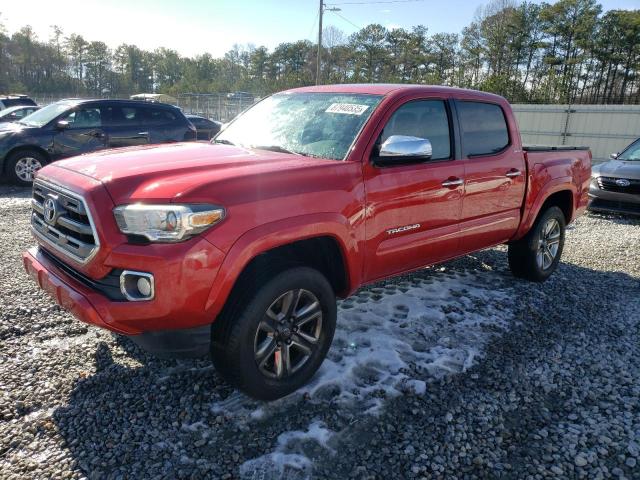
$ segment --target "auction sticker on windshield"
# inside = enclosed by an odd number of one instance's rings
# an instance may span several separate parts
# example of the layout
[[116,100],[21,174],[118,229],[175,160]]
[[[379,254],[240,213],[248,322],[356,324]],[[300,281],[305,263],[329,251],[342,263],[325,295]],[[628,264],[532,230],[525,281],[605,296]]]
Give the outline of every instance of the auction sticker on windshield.
[[326,113],[336,113],[356,115],[360,115],[366,111],[370,107],[367,105],[358,104],[340,103],[333,103],[327,108]]

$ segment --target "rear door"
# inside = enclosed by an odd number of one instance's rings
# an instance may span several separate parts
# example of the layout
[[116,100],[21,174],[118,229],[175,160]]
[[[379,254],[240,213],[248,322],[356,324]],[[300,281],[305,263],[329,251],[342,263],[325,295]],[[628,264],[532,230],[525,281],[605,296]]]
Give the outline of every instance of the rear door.
[[365,279],[369,281],[443,260],[457,255],[459,250],[459,238],[458,234],[462,197],[463,163],[456,157],[453,124],[449,103],[446,98],[431,97],[412,100],[397,106],[377,137],[377,146],[393,135],[405,135],[429,139],[432,145],[433,153],[431,160],[407,165],[377,166],[368,158],[365,164],[366,212],[367,258],[365,264]]
[[139,106],[131,105],[119,105],[115,104],[107,107],[107,142],[108,148],[113,148],[140,145],[149,143],[149,134],[143,127],[143,110]]
[[182,123],[178,117],[177,113],[168,108],[157,107],[153,106],[144,107],[145,113],[143,129],[148,135],[149,139],[149,143],[162,143],[176,141],[183,141],[186,130],[186,124],[182,126]]
[[54,157],[59,158],[63,158],[102,149],[106,147],[106,136],[103,124],[103,117],[104,113],[101,107],[94,105],[80,105],[67,114],[57,120],[67,122],[66,128],[62,129],[56,128],[53,138],[53,143]]
[[455,104],[460,127],[464,169],[465,187],[461,218],[461,247],[464,252],[469,252],[507,241],[516,231],[519,224],[526,183],[526,168],[524,154],[517,139],[513,138],[517,133],[510,131],[503,108],[498,104],[475,100],[457,100]]

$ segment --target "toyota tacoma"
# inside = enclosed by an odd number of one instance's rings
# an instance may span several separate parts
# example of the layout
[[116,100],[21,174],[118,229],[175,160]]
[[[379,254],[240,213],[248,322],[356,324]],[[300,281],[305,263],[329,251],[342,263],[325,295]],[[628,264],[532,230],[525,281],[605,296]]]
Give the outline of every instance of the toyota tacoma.
[[33,186],[31,228],[38,245],[23,253],[25,270],[64,308],[83,321],[128,336],[148,351],[164,355],[211,355],[217,370],[233,385],[257,399],[276,399],[305,384],[320,366],[330,346],[336,324],[336,297],[346,297],[364,285],[500,244],[508,244],[508,261],[514,276],[542,282],[556,269],[564,246],[565,227],[587,208],[592,156],[587,149],[568,147],[523,147],[511,107],[504,98],[487,93],[443,87],[400,85],[336,85],[294,89],[267,97],[228,124],[211,143],[181,143],[103,151],[53,163],[39,170]]

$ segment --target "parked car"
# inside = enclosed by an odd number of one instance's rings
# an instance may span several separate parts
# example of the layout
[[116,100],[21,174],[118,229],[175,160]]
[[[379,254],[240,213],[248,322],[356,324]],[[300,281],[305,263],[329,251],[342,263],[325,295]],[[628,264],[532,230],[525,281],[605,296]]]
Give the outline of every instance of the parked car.
[[0,95],[0,110],[15,106],[36,106],[37,104],[32,99],[25,95],[19,95],[15,94],[13,95]]
[[39,106],[13,106],[0,111],[0,123],[7,123],[14,122],[20,120],[29,115],[40,108]]
[[564,246],[565,227],[587,208],[591,155],[588,149],[523,148],[512,109],[504,97],[454,88],[402,85],[339,85],[296,89],[266,98],[230,123],[211,143],[196,142],[85,155],[49,165],[38,172],[33,192],[31,226],[38,245],[23,254],[24,267],[40,286],[79,319],[128,336],[150,351],[166,355],[203,354],[210,351],[217,370],[239,389],[256,398],[273,399],[288,394],[307,382],[320,366],[330,346],[336,323],[336,297],[346,297],[363,285],[503,243],[508,244],[508,260],[514,276],[542,282],[556,270]]
[[593,211],[610,212],[640,216],[640,139],[638,139],[621,152],[612,154],[610,161],[594,166],[592,170],[592,178],[589,193],[590,200],[588,209]]
[[101,149],[148,144],[195,140],[196,130],[178,108],[169,105],[127,100],[65,100],[44,107],[21,120],[0,127],[0,165],[3,175],[15,184],[30,185],[36,172],[45,164],[60,159]]
[[131,100],[140,100],[150,102],[158,102],[170,104],[175,105],[178,103],[176,98],[166,94],[150,93],[152,94],[146,93],[138,94],[129,96]]
[[254,95],[248,92],[242,92],[241,91],[237,92],[227,93],[227,99],[240,102],[244,104],[249,105],[254,102],[255,98]]
[[197,140],[209,140],[215,136],[220,130],[222,126],[221,122],[214,121],[198,115],[187,114],[186,117],[195,127],[197,132]]

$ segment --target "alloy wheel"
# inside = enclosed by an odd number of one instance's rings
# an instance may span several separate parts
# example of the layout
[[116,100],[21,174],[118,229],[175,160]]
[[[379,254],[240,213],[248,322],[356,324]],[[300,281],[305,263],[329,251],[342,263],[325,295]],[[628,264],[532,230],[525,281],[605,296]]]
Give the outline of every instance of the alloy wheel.
[[539,268],[546,270],[551,267],[557,255],[559,248],[561,233],[561,226],[557,219],[551,217],[543,226],[540,232],[536,260]]
[[42,165],[38,159],[31,157],[23,157],[18,160],[15,165],[15,172],[17,177],[21,180],[27,182],[32,182],[37,171],[42,168]]
[[280,296],[269,306],[257,328],[254,343],[254,358],[261,373],[267,377],[277,379],[283,379],[290,376],[299,371],[320,346],[320,340],[323,316],[321,304],[318,299],[312,292],[303,289],[289,290]]

